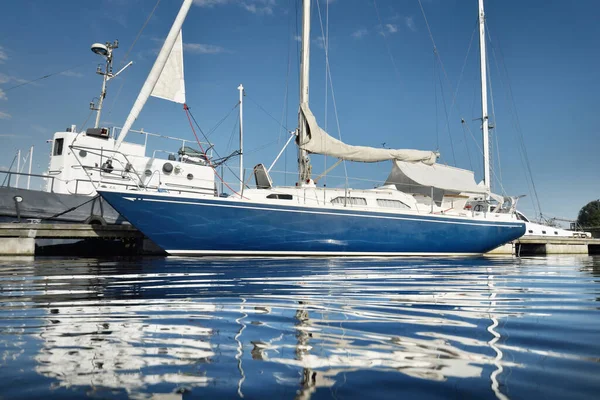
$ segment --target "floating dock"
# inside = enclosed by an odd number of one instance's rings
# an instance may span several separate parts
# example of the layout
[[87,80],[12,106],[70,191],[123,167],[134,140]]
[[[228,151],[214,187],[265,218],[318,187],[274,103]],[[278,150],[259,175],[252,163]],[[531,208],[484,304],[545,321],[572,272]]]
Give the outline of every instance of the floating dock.
[[585,254],[589,255],[600,254],[600,239],[596,238],[577,238],[561,237],[539,236],[524,236],[512,242],[500,247],[487,253],[493,255],[511,254],[519,256],[544,255],[577,254]]

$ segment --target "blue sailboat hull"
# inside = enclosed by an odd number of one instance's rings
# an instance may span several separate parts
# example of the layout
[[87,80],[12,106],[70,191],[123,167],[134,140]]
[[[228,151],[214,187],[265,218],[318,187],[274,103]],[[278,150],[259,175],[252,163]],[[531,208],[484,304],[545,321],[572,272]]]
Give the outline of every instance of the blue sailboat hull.
[[182,198],[171,195],[128,192],[98,191],[120,214],[171,255],[372,255],[376,256],[411,255],[482,254],[523,235],[525,231],[525,224],[521,222],[500,222],[433,215],[423,215],[362,211],[345,208],[309,207],[251,202],[234,199],[208,197],[202,198]]

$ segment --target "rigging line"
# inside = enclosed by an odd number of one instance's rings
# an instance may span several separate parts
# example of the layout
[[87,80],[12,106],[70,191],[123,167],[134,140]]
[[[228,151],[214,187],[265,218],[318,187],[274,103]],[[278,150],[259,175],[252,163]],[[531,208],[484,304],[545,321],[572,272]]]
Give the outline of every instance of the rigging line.
[[121,65],[124,65],[130,53],[146,27],[160,3],[161,0],[157,0],[157,2],[138,33],[134,40],[125,54],[121,62]]
[[475,33],[477,29],[477,23],[472,33],[466,56],[463,65],[456,90],[452,90],[452,85],[449,78],[438,50],[427,18],[422,4],[421,0],[417,0],[419,4],[421,11],[423,17],[429,34],[430,39],[433,45],[434,53],[437,57],[442,71],[450,88],[454,93],[453,99],[450,108],[450,112],[451,114],[455,104],[456,104],[459,114],[462,114],[458,105],[455,101],[458,93],[458,86],[460,85],[468,57],[472,44]]
[[[280,121],[285,121],[284,125],[287,125],[288,100],[289,90],[289,79],[291,67],[291,42],[292,38],[288,38],[286,42],[287,42],[287,64],[286,71],[285,88],[283,102],[282,113]],[[288,17],[288,35],[290,34],[291,28],[291,18],[292,16],[291,13]],[[278,140],[281,141],[282,133],[282,125],[278,129]],[[288,8],[292,8],[288,4]],[[289,2],[294,1],[290,0]]]
[[77,134],[73,141],[73,144],[79,135],[79,133],[83,132],[85,127],[85,126],[94,112],[96,110],[90,110],[90,111],[86,119],[82,125],[81,126],[80,132]]
[[[335,97],[330,65],[329,58],[328,47],[325,47],[325,58],[326,70],[328,74],[331,93],[334,111],[335,118],[338,131],[338,136],[341,142],[342,139],[339,119]],[[319,17],[321,32],[323,36],[325,36],[321,14],[319,9]],[[344,159],[343,164],[346,177],[346,184],[348,184],[347,167],[346,162]]]
[[240,118],[236,119],[234,124],[232,128],[231,134],[230,134],[226,149],[227,152],[229,152],[232,146],[233,140],[234,137],[236,132],[236,128],[238,127],[239,119]]
[[[442,60],[434,40],[432,32],[422,4],[421,0],[418,0],[419,6],[427,28],[434,51],[434,55],[436,56],[442,71],[450,88],[450,90],[454,92],[450,109],[450,114],[454,109],[455,104],[459,115],[462,114],[459,106],[456,101],[458,93],[458,90],[460,86],[472,44],[475,32],[477,28],[477,23],[473,30],[463,65],[459,77],[456,89],[453,90],[449,77],[446,71]],[[440,76],[440,88],[445,109],[448,135],[449,135],[454,159],[455,159],[454,152],[450,130],[449,117],[446,104],[445,97],[443,93],[443,84]],[[465,140],[465,144],[468,154],[469,152],[467,142]],[[469,153],[469,160],[472,166],[472,164]],[[464,121],[464,118],[460,119]],[[464,128],[463,133],[464,135]]]
[[[199,130],[206,139],[206,137],[202,131],[202,130],[195,119],[191,113],[187,104],[184,104],[184,109],[186,113],[187,118],[193,133],[200,148],[205,157],[208,161],[209,165],[213,170],[214,173],[223,184],[230,190],[235,194],[240,196],[242,199],[242,195],[238,193],[228,185],[217,171],[217,169],[213,165],[211,161],[207,156],[205,151],[197,135],[191,120],[195,122]],[[220,158],[217,152],[215,150],[215,154]]]
[[[16,153],[8,169],[9,173],[10,172],[17,158],[18,154],[19,153]],[[11,175],[12,174],[6,174],[1,186],[4,187],[6,182]]]
[[468,139],[466,133],[465,125],[465,120],[463,119],[462,118],[461,123],[465,144],[469,161],[470,170],[473,171],[474,171],[472,160],[471,155],[470,157],[470,152],[468,144]]
[[[456,166],[456,160],[454,146],[450,130],[449,118],[447,109],[445,101],[443,102],[444,106],[444,110],[446,119],[446,130],[448,134],[450,141],[451,149],[453,157],[454,166]],[[439,78],[440,82],[440,89],[442,97],[442,98],[446,97],[444,95],[443,84],[440,76]]]
[[[140,30],[121,61],[119,65],[124,65],[127,60],[129,55],[151,19],[159,4],[161,0],[157,0],[157,2]],[[110,115],[115,104],[120,95],[126,81],[123,78],[111,105],[109,111],[108,109],[107,115]]]
[[[466,129],[468,131],[476,145],[478,150],[479,150],[480,155],[483,155],[483,151],[482,148],[477,141],[474,136],[468,125],[463,119],[462,122]],[[492,168],[491,172],[494,179],[498,179],[498,178],[494,170]]]
[[[507,79],[509,98],[511,106],[509,108],[514,119],[515,126],[522,149],[523,156],[525,161],[526,171],[529,175],[529,179],[531,180],[531,185],[533,189],[533,193],[538,206],[540,217],[542,214],[542,210],[530,165],[529,159],[522,132],[518,115],[516,108],[509,74],[504,62],[502,62],[503,69]],[[497,68],[500,72],[497,62],[497,58],[495,54],[495,50],[496,46],[495,42],[492,42],[489,28],[486,23],[486,29],[490,43],[492,45],[492,51]],[[499,43],[497,46],[502,61],[504,59],[502,50]]]
[[19,84],[3,90],[5,91],[3,92],[7,92],[20,87],[31,84],[38,81],[51,77],[55,75],[61,74],[77,68],[81,66],[89,63],[90,62],[86,62],[82,63],[66,69],[48,74],[32,80],[27,81],[20,83]]
[[[499,179],[497,182],[502,190],[502,194],[506,196],[506,192],[502,182],[503,182],[502,173],[499,145],[497,130],[497,124],[495,112],[495,105],[493,92],[493,88],[491,76],[491,70],[489,66],[489,59],[486,59],[488,80],[490,92],[490,96],[492,112],[493,122],[493,129],[492,133],[493,137],[491,143],[495,140],[496,148],[496,162],[498,166]],[[494,166],[493,160],[490,160],[493,170]],[[489,153],[493,154],[493,151]]]
[[240,103],[241,102],[237,101],[233,108],[219,121],[218,121],[216,125],[208,131],[207,136],[209,136],[216,131],[219,127],[231,114],[231,113],[239,107]]
[[473,30],[467,51],[459,77],[455,91],[452,99],[452,103],[450,109],[451,110],[453,109],[458,93],[460,85],[462,81],[462,77],[464,76],[464,72],[468,59],[472,45],[475,34],[476,31],[477,33],[478,24],[478,20]]
[[[329,41],[328,34],[329,30],[328,19],[329,18],[328,11],[329,0],[325,0],[326,6],[326,17],[325,30],[323,30],[322,17],[321,13],[321,9],[319,0],[317,0],[317,5],[321,27],[323,41],[323,45],[325,53],[326,60],[325,67],[325,81],[324,116],[324,128],[327,132],[328,106],[328,69],[328,39]],[[327,170],[327,157],[328,156],[324,155],[324,170]],[[326,175],[325,178],[325,183],[326,181]]]
[[288,127],[284,125],[271,114],[264,108],[259,104],[250,96],[246,95],[246,97],[250,100],[262,111],[266,114],[272,119],[281,127],[285,129],[289,132],[291,132]]
[[[214,146],[209,140],[207,136],[203,131],[197,122],[190,110],[190,115],[196,125],[206,141],[215,154],[219,160],[223,160],[228,161],[226,160],[232,156],[222,157],[217,151]],[[227,168],[238,181],[241,181],[242,177],[239,177],[237,173],[231,169],[231,167],[225,163],[224,164]],[[230,137],[230,142],[228,145],[228,149],[230,148],[232,137],[233,139],[233,131]],[[236,122],[233,129],[235,130],[237,124]],[[224,182],[222,178],[220,179]],[[238,154],[239,156],[239,151]]]
[[378,20],[382,30],[381,34],[382,34],[387,51],[390,58],[400,86],[403,87],[401,78],[398,67],[397,66],[389,45],[385,31],[383,31],[384,27],[379,11],[376,1],[377,0],[373,0],[374,7],[377,15]]

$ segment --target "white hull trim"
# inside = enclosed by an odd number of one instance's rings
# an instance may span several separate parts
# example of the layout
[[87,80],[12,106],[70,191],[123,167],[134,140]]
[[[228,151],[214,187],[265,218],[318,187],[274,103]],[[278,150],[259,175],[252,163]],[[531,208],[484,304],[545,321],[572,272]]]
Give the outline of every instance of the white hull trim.
[[[209,207],[218,207],[248,209],[268,211],[326,215],[359,217],[364,218],[370,218],[400,220],[417,221],[423,222],[453,224],[487,226],[499,226],[504,227],[508,224],[513,224],[517,221],[487,221],[484,219],[472,219],[469,222],[469,217],[435,214],[427,214],[427,218],[420,218],[416,216],[405,214],[381,215],[382,211],[374,211],[381,213],[377,215],[350,213],[345,213],[343,209],[334,213],[335,209],[330,209],[324,208],[322,212],[310,206],[297,206],[303,209],[270,208],[267,204],[260,203],[256,203],[264,206],[262,207],[256,207],[249,205],[219,204],[215,202],[213,203],[202,203],[190,201],[154,199],[142,198],[141,201],[164,203],[180,204]],[[126,196],[125,199],[132,201],[139,201],[136,197],[132,197]],[[363,210],[349,210],[357,212],[366,212]],[[308,210],[305,208],[312,208],[316,210]],[[444,219],[453,219],[448,222]],[[518,228],[518,223],[513,226]]]
[[302,257],[306,256],[327,257],[335,256],[346,257],[446,257],[450,256],[459,257],[467,257],[480,256],[484,253],[436,253],[398,252],[335,252],[295,251],[255,251],[233,250],[165,250],[170,256],[255,256],[259,257],[261,256]]

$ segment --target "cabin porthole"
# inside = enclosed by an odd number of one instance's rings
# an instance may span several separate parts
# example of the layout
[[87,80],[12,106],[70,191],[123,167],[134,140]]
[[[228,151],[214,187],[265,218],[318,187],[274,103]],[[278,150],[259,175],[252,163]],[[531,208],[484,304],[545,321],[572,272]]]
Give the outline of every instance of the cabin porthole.
[[87,151],[83,150],[81,150],[80,149],[79,154],[82,157],[86,157],[87,155]]
[[150,169],[146,169],[144,173],[145,173],[145,176],[149,176],[148,177],[152,175],[152,171]]
[[190,180],[192,180],[194,178],[193,174],[189,173],[187,175],[187,179]]
[[173,170],[173,166],[172,164],[167,162],[168,163],[163,164],[163,165],[162,169],[165,174],[170,174]]

